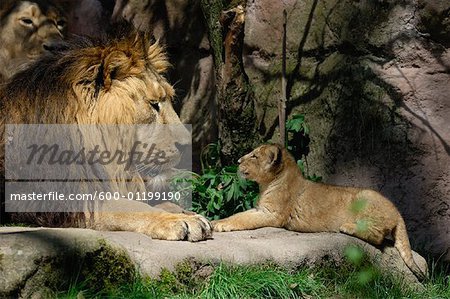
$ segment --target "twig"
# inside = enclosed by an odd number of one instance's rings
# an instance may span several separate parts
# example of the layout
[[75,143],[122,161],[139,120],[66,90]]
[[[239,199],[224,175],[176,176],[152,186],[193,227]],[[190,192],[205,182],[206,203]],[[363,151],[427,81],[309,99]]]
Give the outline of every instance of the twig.
[[281,90],[281,98],[278,105],[279,119],[280,137],[281,141],[280,143],[283,147],[287,144],[286,133],[286,109],[287,93],[286,86],[287,88],[286,67],[286,43],[287,29],[286,31],[287,23],[287,13],[285,9],[283,11],[283,30],[282,53],[282,67]]

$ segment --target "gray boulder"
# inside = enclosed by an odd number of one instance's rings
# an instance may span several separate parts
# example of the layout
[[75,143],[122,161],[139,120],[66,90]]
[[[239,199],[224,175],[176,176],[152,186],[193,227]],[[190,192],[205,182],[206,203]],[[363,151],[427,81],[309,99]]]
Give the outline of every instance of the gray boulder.
[[[380,250],[358,239],[341,234],[331,233],[297,233],[281,229],[269,228],[247,231],[214,234],[214,239],[196,243],[154,240],[142,234],[127,232],[101,232],[84,229],[64,229],[0,227],[0,297],[9,296],[27,298],[33,296],[45,296],[46,289],[55,289],[68,279],[86,271],[97,276],[107,275],[119,280],[120,276],[132,274],[132,268],[136,268],[143,275],[157,278],[163,268],[175,272],[177,265],[187,260],[206,265],[213,265],[223,262],[235,264],[253,264],[271,262],[290,268],[304,267],[325,265],[331,263],[338,266],[346,261],[345,250],[352,245],[360,246],[381,268],[401,276],[408,282],[417,283],[416,278],[405,265],[396,250],[388,246]],[[426,263],[422,257],[414,252],[414,258],[419,265]]]

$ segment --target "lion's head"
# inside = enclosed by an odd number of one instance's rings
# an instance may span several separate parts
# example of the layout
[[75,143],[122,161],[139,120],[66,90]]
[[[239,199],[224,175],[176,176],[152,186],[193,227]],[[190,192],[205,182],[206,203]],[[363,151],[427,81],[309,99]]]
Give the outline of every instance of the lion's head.
[[258,147],[248,154],[242,157],[238,160],[239,166],[239,170],[243,177],[256,182],[259,184],[266,184],[271,182],[284,170],[288,168],[297,167],[293,158],[285,149],[281,148],[281,146],[273,144],[266,144]]
[[[142,157],[133,167],[141,177],[153,177],[170,169],[179,162],[183,147],[191,142],[189,133],[181,123],[172,106],[174,89],[163,76],[169,65],[163,49],[156,43],[150,44],[145,36],[139,34],[129,37],[106,41],[81,40],[64,50],[43,57],[27,69],[17,74],[2,90],[0,104],[2,108],[1,123],[3,127],[7,124],[67,124],[90,125],[130,125],[131,129],[125,132],[123,128],[116,129],[112,134],[110,128],[108,138],[103,134],[92,135],[90,148],[102,142],[101,149],[113,146],[122,151],[124,147],[136,145],[133,151],[147,152],[152,151],[153,155],[164,152],[164,163],[156,166],[148,164]],[[146,124],[170,125],[163,129],[149,129]],[[113,165],[116,177],[118,171],[126,171],[125,167],[119,170]],[[2,128],[2,143],[5,143],[4,128]],[[139,144],[132,140],[140,140]],[[136,174],[131,168],[130,173]]]
[[25,1],[9,0],[0,0],[0,63],[2,66],[0,70],[0,78],[8,79],[21,68],[41,55],[45,52],[53,50],[61,45],[62,39],[66,32],[66,19],[61,8],[48,0],[29,0]]

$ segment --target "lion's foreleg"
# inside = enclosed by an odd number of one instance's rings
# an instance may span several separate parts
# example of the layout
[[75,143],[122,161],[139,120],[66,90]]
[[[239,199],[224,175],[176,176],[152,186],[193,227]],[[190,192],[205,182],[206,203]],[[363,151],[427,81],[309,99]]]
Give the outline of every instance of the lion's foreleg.
[[212,228],[208,220],[202,216],[198,215],[175,214],[154,208],[148,205],[132,201],[127,201],[123,202],[115,202],[114,206],[97,213],[94,214],[94,220],[90,226],[95,229],[99,230],[122,231],[132,231],[142,233],[156,239],[200,241],[211,237],[212,233]]
[[241,230],[248,230],[260,228],[265,227],[281,227],[281,222],[279,218],[276,214],[255,209],[252,209],[247,211],[239,213],[224,219],[212,222],[214,231],[221,232]]

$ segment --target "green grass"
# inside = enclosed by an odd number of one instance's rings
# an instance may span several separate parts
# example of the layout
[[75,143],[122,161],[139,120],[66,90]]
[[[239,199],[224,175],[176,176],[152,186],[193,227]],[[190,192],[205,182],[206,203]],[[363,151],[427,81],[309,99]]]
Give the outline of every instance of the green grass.
[[314,297],[319,297],[321,293],[326,292],[326,287],[320,279],[316,279],[311,271],[302,270],[290,273],[286,270],[273,266],[261,266],[233,267],[220,265],[215,271],[211,277],[209,282],[199,294],[199,297],[206,298],[257,298],[261,297],[268,298],[290,298],[303,297],[303,295],[308,295]]
[[332,298],[425,298],[450,298],[450,291],[449,278],[443,268],[433,267],[430,280],[424,284],[424,288],[420,290],[409,288],[398,278],[380,272],[369,265],[363,265],[356,267],[349,265],[343,265],[336,267],[314,268],[315,269],[302,268],[295,270],[289,270],[272,265],[244,266],[231,266],[220,263],[207,279],[201,279],[189,278],[185,275],[175,274],[165,270],[159,280],[137,278],[133,284],[93,293],[89,291],[89,286],[78,284],[72,287],[68,292],[56,294],[54,298],[209,298]]

